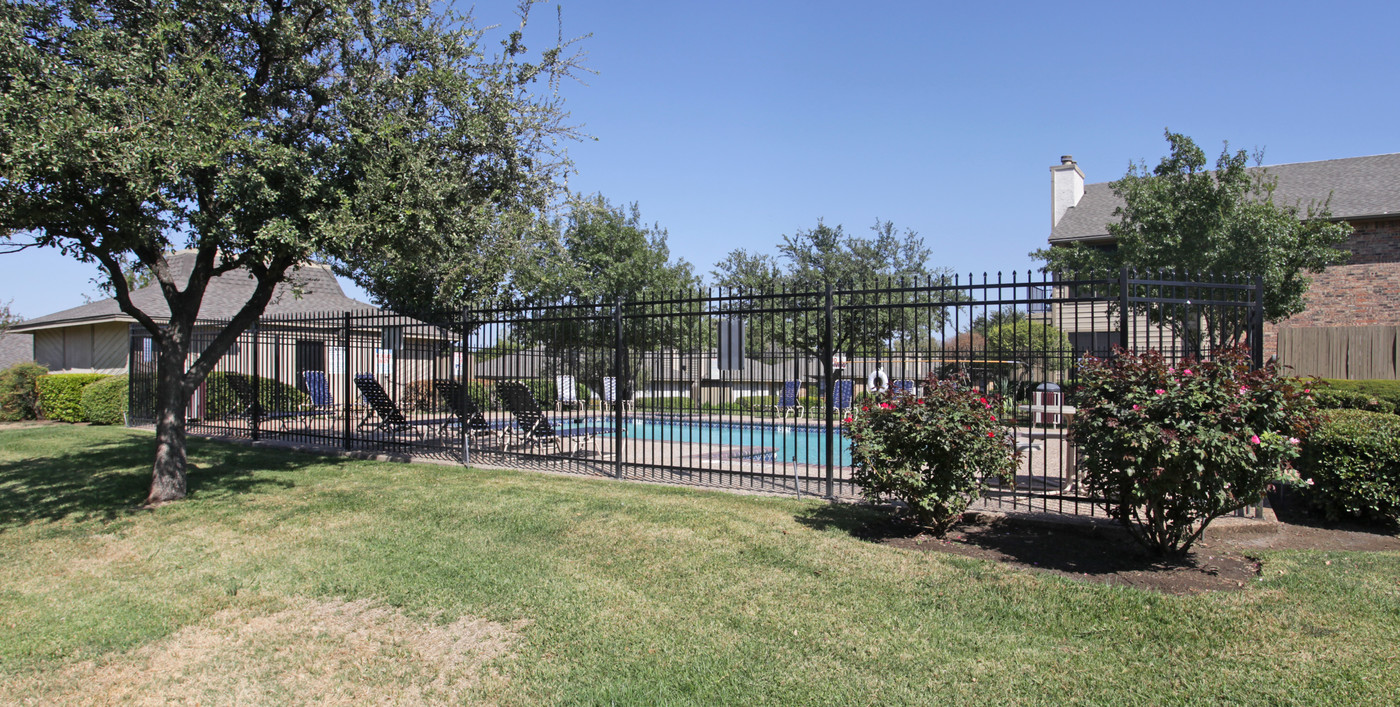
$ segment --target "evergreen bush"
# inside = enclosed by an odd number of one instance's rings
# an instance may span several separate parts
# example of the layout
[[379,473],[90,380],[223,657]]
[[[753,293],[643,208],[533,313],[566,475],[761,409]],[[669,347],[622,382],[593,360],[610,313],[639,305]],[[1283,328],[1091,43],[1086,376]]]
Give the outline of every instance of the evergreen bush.
[[83,412],[81,396],[84,387],[110,376],[102,374],[70,373],[68,374],[50,374],[42,376],[37,380],[39,409],[42,416],[51,420],[74,423],[83,422],[87,419]]
[[258,395],[262,412],[291,412],[309,408],[312,404],[309,395],[299,390],[293,385],[265,377],[257,377],[245,374],[215,371],[206,376],[205,419],[215,420],[248,415],[248,402],[241,399],[229,381],[230,376],[241,376],[247,379],[248,386],[252,387],[256,377]]
[[84,388],[81,395],[81,403],[85,419],[90,423],[106,425],[120,425],[125,424],[128,407],[129,383],[127,375],[116,375],[94,382]]
[[24,361],[0,372],[0,420],[7,421],[29,420],[36,419],[39,415],[37,380],[47,374],[47,369],[39,364]]
[[1306,495],[1330,520],[1353,519],[1393,522],[1400,520],[1400,416],[1359,410],[1331,410],[1323,413],[1318,427],[1307,439],[1297,464],[1298,472],[1307,486]]

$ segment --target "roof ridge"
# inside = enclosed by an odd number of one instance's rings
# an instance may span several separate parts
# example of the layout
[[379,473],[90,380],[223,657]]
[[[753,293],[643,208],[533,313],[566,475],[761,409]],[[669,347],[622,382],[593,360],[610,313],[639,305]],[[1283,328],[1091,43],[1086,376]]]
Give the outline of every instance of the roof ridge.
[[[1400,157],[1400,152],[1392,152],[1341,158],[1336,158],[1317,160],[1308,160],[1295,162],[1260,165],[1246,167],[1247,171],[1260,170],[1267,170],[1275,168],[1317,164],[1329,162],[1339,163],[1381,157]],[[1086,184],[1085,187],[1109,185],[1122,178],[1111,180]],[[1212,173],[1217,170],[1206,170],[1207,173]]]

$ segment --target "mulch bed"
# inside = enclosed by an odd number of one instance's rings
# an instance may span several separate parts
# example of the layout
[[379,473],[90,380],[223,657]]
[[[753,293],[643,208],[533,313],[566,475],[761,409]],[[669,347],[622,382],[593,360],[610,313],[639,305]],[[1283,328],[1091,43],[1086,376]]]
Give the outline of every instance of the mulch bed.
[[1280,523],[1258,521],[1212,525],[1184,559],[1165,560],[1151,556],[1120,528],[1108,522],[1062,521],[1053,519],[970,513],[942,539],[924,534],[894,520],[872,522],[854,530],[854,534],[870,541],[916,551],[936,552],[994,561],[1031,571],[1051,573],[1084,581],[1133,587],[1170,594],[1194,594],[1211,591],[1239,591],[1262,570],[1256,552],[1266,549],[1304,549],[1361,551],[1400,551],[1400,537],[1394,528],[1328,524],[1286,505],[1279,509]]

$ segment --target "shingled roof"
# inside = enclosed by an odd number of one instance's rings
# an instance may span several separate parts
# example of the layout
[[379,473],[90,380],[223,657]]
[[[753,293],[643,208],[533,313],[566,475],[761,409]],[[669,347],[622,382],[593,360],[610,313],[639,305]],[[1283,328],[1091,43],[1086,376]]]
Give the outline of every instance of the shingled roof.
[[[1300,202],[1305,208],[1309,203],[1325,201],[1331,194],[1330,208],[1334,218],[1348,220],[1368,219],[1400,216],[1400,152],[1380,155],[1259,167],[1278,180],[1274,200],[1278,203],[1292,205]],[[1107,225],[1115,220],[1112,212],[1124,202],[1114,194],[1108,182],[1085,185],[1083,196],[1076,205],[1068,209],[1052,230],[1049,241],[1055,243],[1109,239]]]
[[[288,272],[287,281],[278,285],[264,313],[268,316],[320,312],[377,312],[378,308],[346,296],[328,265],[309,263]],[[253,293],[256,283],[251,274],[241,269],[226,273],[211,280],[201,303],[199,318],[216,320],[233,318]],[[90,303],[26,321],[11,328],[15,333],[83,324],[107,322],[132,322],[136,321],[120,310],[115,298]],[[152,285],[131,292],[131,300],[135,306],[159,321],[169,318],[169,308],[159,287]],[[177,252],[166,257],[178,283],[186,281],[196,253],[192,250]]]

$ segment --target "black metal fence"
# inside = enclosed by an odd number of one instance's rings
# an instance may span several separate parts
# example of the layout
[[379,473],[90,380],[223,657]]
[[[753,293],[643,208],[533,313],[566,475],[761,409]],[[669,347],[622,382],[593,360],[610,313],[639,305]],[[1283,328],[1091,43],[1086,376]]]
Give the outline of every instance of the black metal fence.
[[[838,497],[856,496],[844,423],[871,395],[917,391],[927,377],[957,376],[1001,402],[1000,416],[1024,453],[1015,481],[995,487],[988,502],[1013,509],[1091,513],[1077,482],[1075,450],[1065,429],[1075,415],[1076,361],[1086,354],[1109,356],[1117,348],[1159,350],[1170,358],[1208,357],[1223,346],[1250,345],[1257,364],[1262,351],[1261,284],[1236,278],[1140,276],[1124,271],[1116,277],[986,277],[881,282],[878,286],[756,293],[715,289],[603,303],[510,303],[468,309],[458,321],[427,323],[402,315],[368,312],[264,318],[242,335],[190,401],[188,430],[193,433],[281,440],[346,449],[436,455],[480,466],[531,468],[623,478]],[[132,422],[149,424],[157,351],[143,331],[132,330]],[[205,322],[196,351],[225,323]]]

